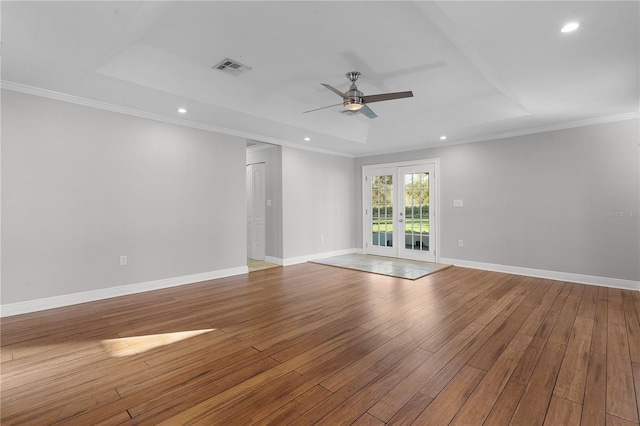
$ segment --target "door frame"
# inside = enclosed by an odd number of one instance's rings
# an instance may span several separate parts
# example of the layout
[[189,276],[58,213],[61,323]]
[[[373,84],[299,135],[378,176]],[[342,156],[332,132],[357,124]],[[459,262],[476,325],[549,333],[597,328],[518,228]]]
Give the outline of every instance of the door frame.
[[[371,170],[386,168],[396,168],[410,166],[418,166],[428,164],[433,165],[434,170],[433,189],[430,185],[430,199],[433,199],[435,203],[435,209],[433,210],[435,223],[434,230],[435,234],[434,249],[434,253],[435,263],[439,262],[440,256],[440,184],[441,177],[440,170],[440,158],[423,159],[399,162],[386,163],[363,165],[361,178],[362,182],[362,208],[361,212],[362,226],[362,243],[363,253],[367,255],[368,244],[371,239],[369,229],[368,210],[370,202],[367,196],[369,191],[368,187],[370,183],[366,181],[366,176],[368,176]],[[394,208],[393,218],[395,223],[397,223],[397,213]],[[394,231],[394,240],[396,234]]]

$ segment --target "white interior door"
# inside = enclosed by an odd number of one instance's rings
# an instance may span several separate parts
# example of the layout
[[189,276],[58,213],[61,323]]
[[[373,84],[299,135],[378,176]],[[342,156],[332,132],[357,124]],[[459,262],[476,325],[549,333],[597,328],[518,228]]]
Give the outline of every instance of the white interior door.
[[436,239],[435,190],[435,162],[398,166],[365,167],[363,175],[364,213],[363,211],[364,253],[425,261],[436,262]]
[[252,164],[247,166],[246,182],[247,212],[247,257],[256,260],[264,260],[265,256],[265,163]]

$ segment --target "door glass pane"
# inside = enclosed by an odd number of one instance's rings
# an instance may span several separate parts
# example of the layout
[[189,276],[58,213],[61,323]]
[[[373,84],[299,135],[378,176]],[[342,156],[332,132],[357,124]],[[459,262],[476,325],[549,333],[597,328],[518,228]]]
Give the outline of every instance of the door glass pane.
[[385,246],[392,247],[393,243],[393,175],[372,176],[372,212],[371,216],[372,220],[372,244],[375,246]]
[[421,251],[429,251],[429,174],[425,172],[422,173],[412,173],[404,175],[404,188],[405,192],[404,196],[405,214],[405,249]]

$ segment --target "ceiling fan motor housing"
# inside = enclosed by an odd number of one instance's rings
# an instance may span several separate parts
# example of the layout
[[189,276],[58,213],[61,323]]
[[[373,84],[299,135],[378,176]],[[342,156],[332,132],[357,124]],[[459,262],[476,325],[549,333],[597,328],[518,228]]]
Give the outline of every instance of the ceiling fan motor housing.
[[352,84],[349,90],[345,93],[343,106],[348,110],[352,110],[353,111],[361,109],[364,103],[363,98],[363,93],[357,89],[356,85]]

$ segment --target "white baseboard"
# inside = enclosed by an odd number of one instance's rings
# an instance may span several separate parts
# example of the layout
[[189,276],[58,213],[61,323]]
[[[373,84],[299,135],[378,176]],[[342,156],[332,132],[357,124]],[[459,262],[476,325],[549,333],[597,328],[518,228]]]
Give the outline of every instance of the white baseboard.
[[324,258],[342,255],[349,254],[358,253],[362,253],[362,248],[349,248],[351,249],[346,249],[328,252],[320,253],[309,255],[289,258],[283,259],[281,264],[284,266],[287,266],[306,262]]
[[521,275],[555,280],[593,285],[637,291],[640,291],[640,282],[638,281],[620,279],[554,271],[536,269],[505,265],[487,263],[448,258],[440,258],[440,263],[451,264],[458,266],[491,271],[508,273],[516,275]]
[[66,306],[126,295],[161,289],[220,278],[248,273],[248,266],[233,268],[152,281],[120,286],[45,298],[1,305],[0,308],[0,317],[5,317]]
[[[248,273],[248,267],[239,267],[146,282],[65,295],[0,305],[0,317],[5,317],[61,307],[115,297],[155,290]],[[463,267],[549,279],[608,287],[636,291],[640,291],[640,282],[637,281],[544,270],[447,258],[439,258],[440,263],[451,264]],[[363,252],[361,248],[347,249],[284,259],[273,257],[265,257],[265,261],[285,266],[297,264],[328,257]]]

